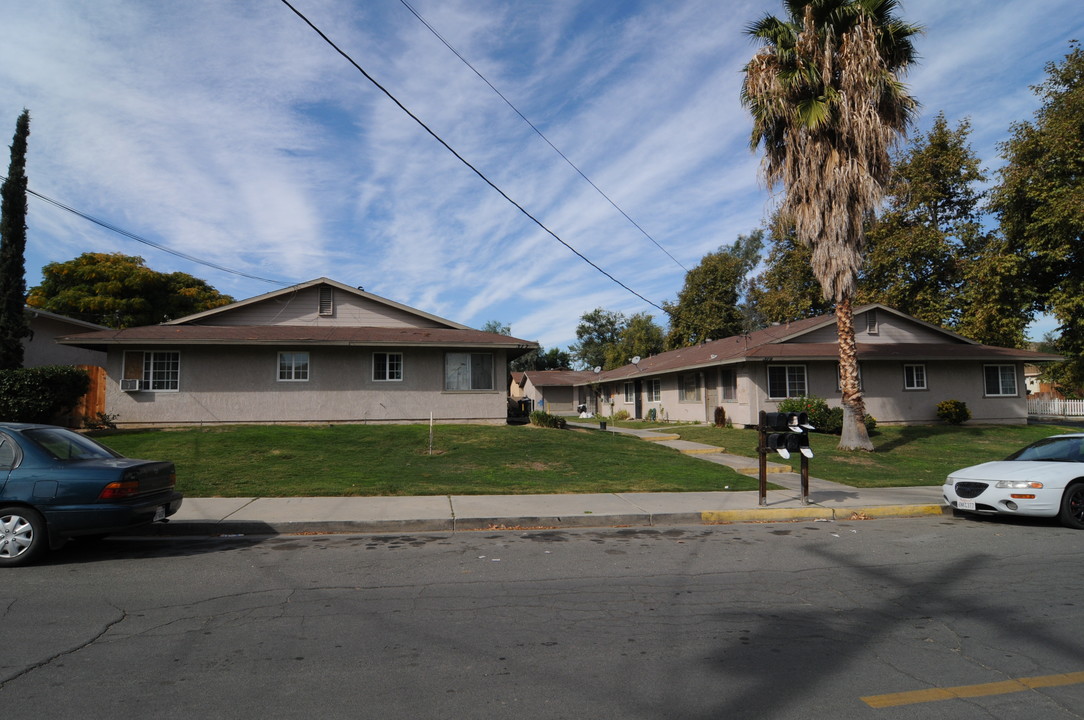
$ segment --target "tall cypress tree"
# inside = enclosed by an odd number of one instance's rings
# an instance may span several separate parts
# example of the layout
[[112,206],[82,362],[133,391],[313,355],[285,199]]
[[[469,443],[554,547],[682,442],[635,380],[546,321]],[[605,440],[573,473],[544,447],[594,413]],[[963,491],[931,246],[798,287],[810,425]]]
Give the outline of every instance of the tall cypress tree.
[[26,294],[25,270],[26,223],[27,207],[25,161],[29,128],[29,111],[25,109],[18,119],[11,149],[11,158],[6,180],[0,188],[0,266],[0,369],[21,368],[24,358],[22,339],[31,335],[24,310]]

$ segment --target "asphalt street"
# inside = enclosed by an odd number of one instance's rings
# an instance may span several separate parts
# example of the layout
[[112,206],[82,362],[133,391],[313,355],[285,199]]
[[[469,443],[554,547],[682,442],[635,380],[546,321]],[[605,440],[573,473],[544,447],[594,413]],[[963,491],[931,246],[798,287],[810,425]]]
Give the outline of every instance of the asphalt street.
[[931,516],[923,518],[695,526],[310,536],[124,538],[67,547],[38,566],[5,570],[0,595],[0,697],[5,707],[53,718],[118,718],[150,713],[159,718],[628,718],[1078,718],[1084,702],[1084,616],[1079,565],[1084,535],[1050,523]]

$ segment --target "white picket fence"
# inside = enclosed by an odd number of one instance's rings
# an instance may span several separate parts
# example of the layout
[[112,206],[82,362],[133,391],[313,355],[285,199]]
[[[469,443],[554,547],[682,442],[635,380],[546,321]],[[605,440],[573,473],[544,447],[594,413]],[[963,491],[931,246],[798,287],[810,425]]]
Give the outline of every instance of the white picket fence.
[[1051,417],[1079,417],[1084,416],[1084,399],[1052,399],[1028,398],[1028,416]]

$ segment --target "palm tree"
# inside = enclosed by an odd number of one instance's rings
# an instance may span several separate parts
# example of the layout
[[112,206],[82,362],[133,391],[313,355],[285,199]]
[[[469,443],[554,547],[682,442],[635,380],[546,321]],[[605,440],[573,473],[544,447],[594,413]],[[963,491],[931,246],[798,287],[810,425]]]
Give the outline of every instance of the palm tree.
[[762,172],[768,187],[784,186],[780,211],[793,223],[799,241],[812,248],[812,267],[826,300],[835,303],[840,355],[840,380],[845,417],[840,449],[873,449],[864,424],[865,406],[859,386],[852,302],[861,263],[865,224],[882,201],[891,166],[889,151],[903,136],[917,107],[899,78],[916,56],[910,39],[922,29],[896,18],[897,0],[783,0],[788,17],[784,20],[768,15],[748,27],[747,32],[763,46],[745,67],[741,99],[753,116],[752,149],[764,145]]

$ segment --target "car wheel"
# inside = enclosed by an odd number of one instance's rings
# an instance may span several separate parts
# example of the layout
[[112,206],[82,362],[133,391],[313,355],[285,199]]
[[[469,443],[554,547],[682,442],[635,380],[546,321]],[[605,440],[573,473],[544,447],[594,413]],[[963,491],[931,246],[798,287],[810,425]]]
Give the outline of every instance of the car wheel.
[[1084,482],[1074,482],[1065,491],[1062,498],[1059,519],[1064,526],[1076,529],[1084,529]]
[[48,544],[44,519],[38,512],[30,508],[20,507],[0,507],[0,567],[7,567],[23,565],[34,561],[46,549]]

